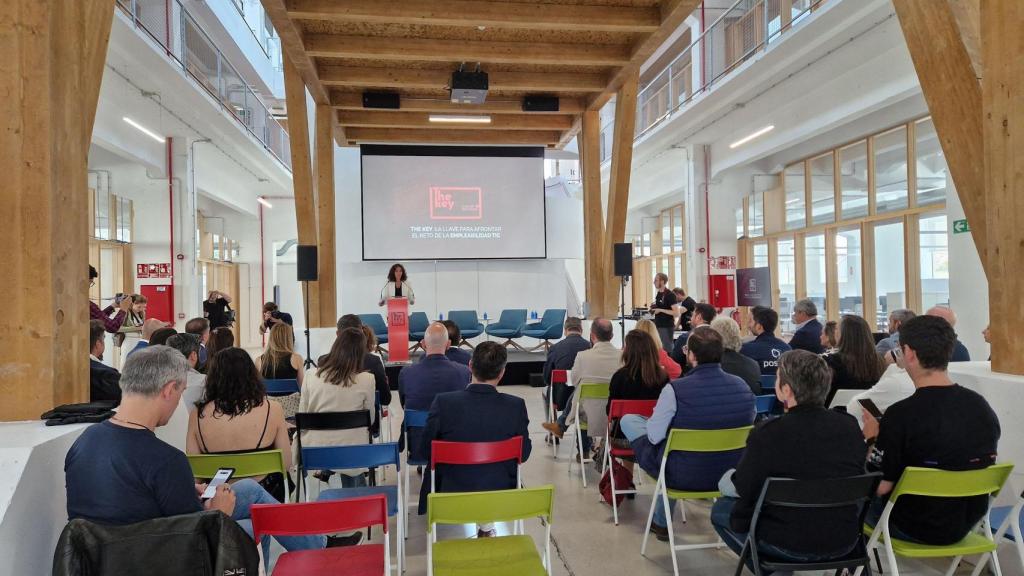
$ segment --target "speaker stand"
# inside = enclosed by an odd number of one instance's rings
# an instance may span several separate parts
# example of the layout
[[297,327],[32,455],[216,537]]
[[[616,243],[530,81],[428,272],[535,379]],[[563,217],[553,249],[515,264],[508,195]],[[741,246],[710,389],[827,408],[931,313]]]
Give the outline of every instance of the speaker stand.
[[625,287],[629,279],[629,276],[620,276],[620,332],[623,345],[624,345],[625,331]]
[[311,344],[310,339],[309,316],[308,281],[303,281],[304,291],[305,328],[304,331],[307,351],[306,358],[303,365],[305,370],[311,367],[318,367],[311,357]]

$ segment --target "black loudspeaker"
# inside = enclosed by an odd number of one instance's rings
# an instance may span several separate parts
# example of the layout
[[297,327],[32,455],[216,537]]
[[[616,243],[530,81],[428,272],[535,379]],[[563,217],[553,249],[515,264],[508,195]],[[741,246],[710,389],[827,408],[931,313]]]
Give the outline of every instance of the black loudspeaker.
[[522,109],[526,112],[559,112],[559,97],[536,95],[527,95],[522,102]]
[[392,92],[365,92],[362,94],[363,108],[386,109],[400,109],[400,94]]
[[317,246],[313,245],[299,245],[297,248],[297,281],[318,281],[318,261]]
[[614,275],[622,277],[632,276],[633,252],[633,243],[614,243]]

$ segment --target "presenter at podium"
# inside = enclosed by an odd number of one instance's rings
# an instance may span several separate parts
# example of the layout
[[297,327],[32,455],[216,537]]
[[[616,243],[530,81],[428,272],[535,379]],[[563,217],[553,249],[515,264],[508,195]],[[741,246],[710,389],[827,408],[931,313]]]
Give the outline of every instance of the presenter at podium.
[[397,263],[391,267],[387,276],[387,282],[382,289],[380,295],[378,306],[384,306],[387,300],[393,298],[407,298],[410,305],[415,304],[415,296],[412,287],[408,282],[406,273],[404,268],[401,264]]

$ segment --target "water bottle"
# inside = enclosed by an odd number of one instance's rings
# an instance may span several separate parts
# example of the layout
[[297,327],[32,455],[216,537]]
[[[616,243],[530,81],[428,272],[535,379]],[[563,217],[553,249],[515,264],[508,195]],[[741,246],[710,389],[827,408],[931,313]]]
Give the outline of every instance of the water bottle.
[[486,322],[488,319],[488,314],[485,310],[483,314],[483,318]]
[[444,319],[444,315],[443,313],[439,313],[439,321],[442,321],[442,323]]

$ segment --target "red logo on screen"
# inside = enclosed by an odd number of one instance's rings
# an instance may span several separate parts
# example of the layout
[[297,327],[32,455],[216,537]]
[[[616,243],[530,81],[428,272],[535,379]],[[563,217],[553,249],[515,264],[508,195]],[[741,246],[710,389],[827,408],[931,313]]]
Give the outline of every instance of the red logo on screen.
[[429,192],[430,219],[435,220],[477,220],[482,218],[482,190],[478,187],[441,187],[431,186]]

